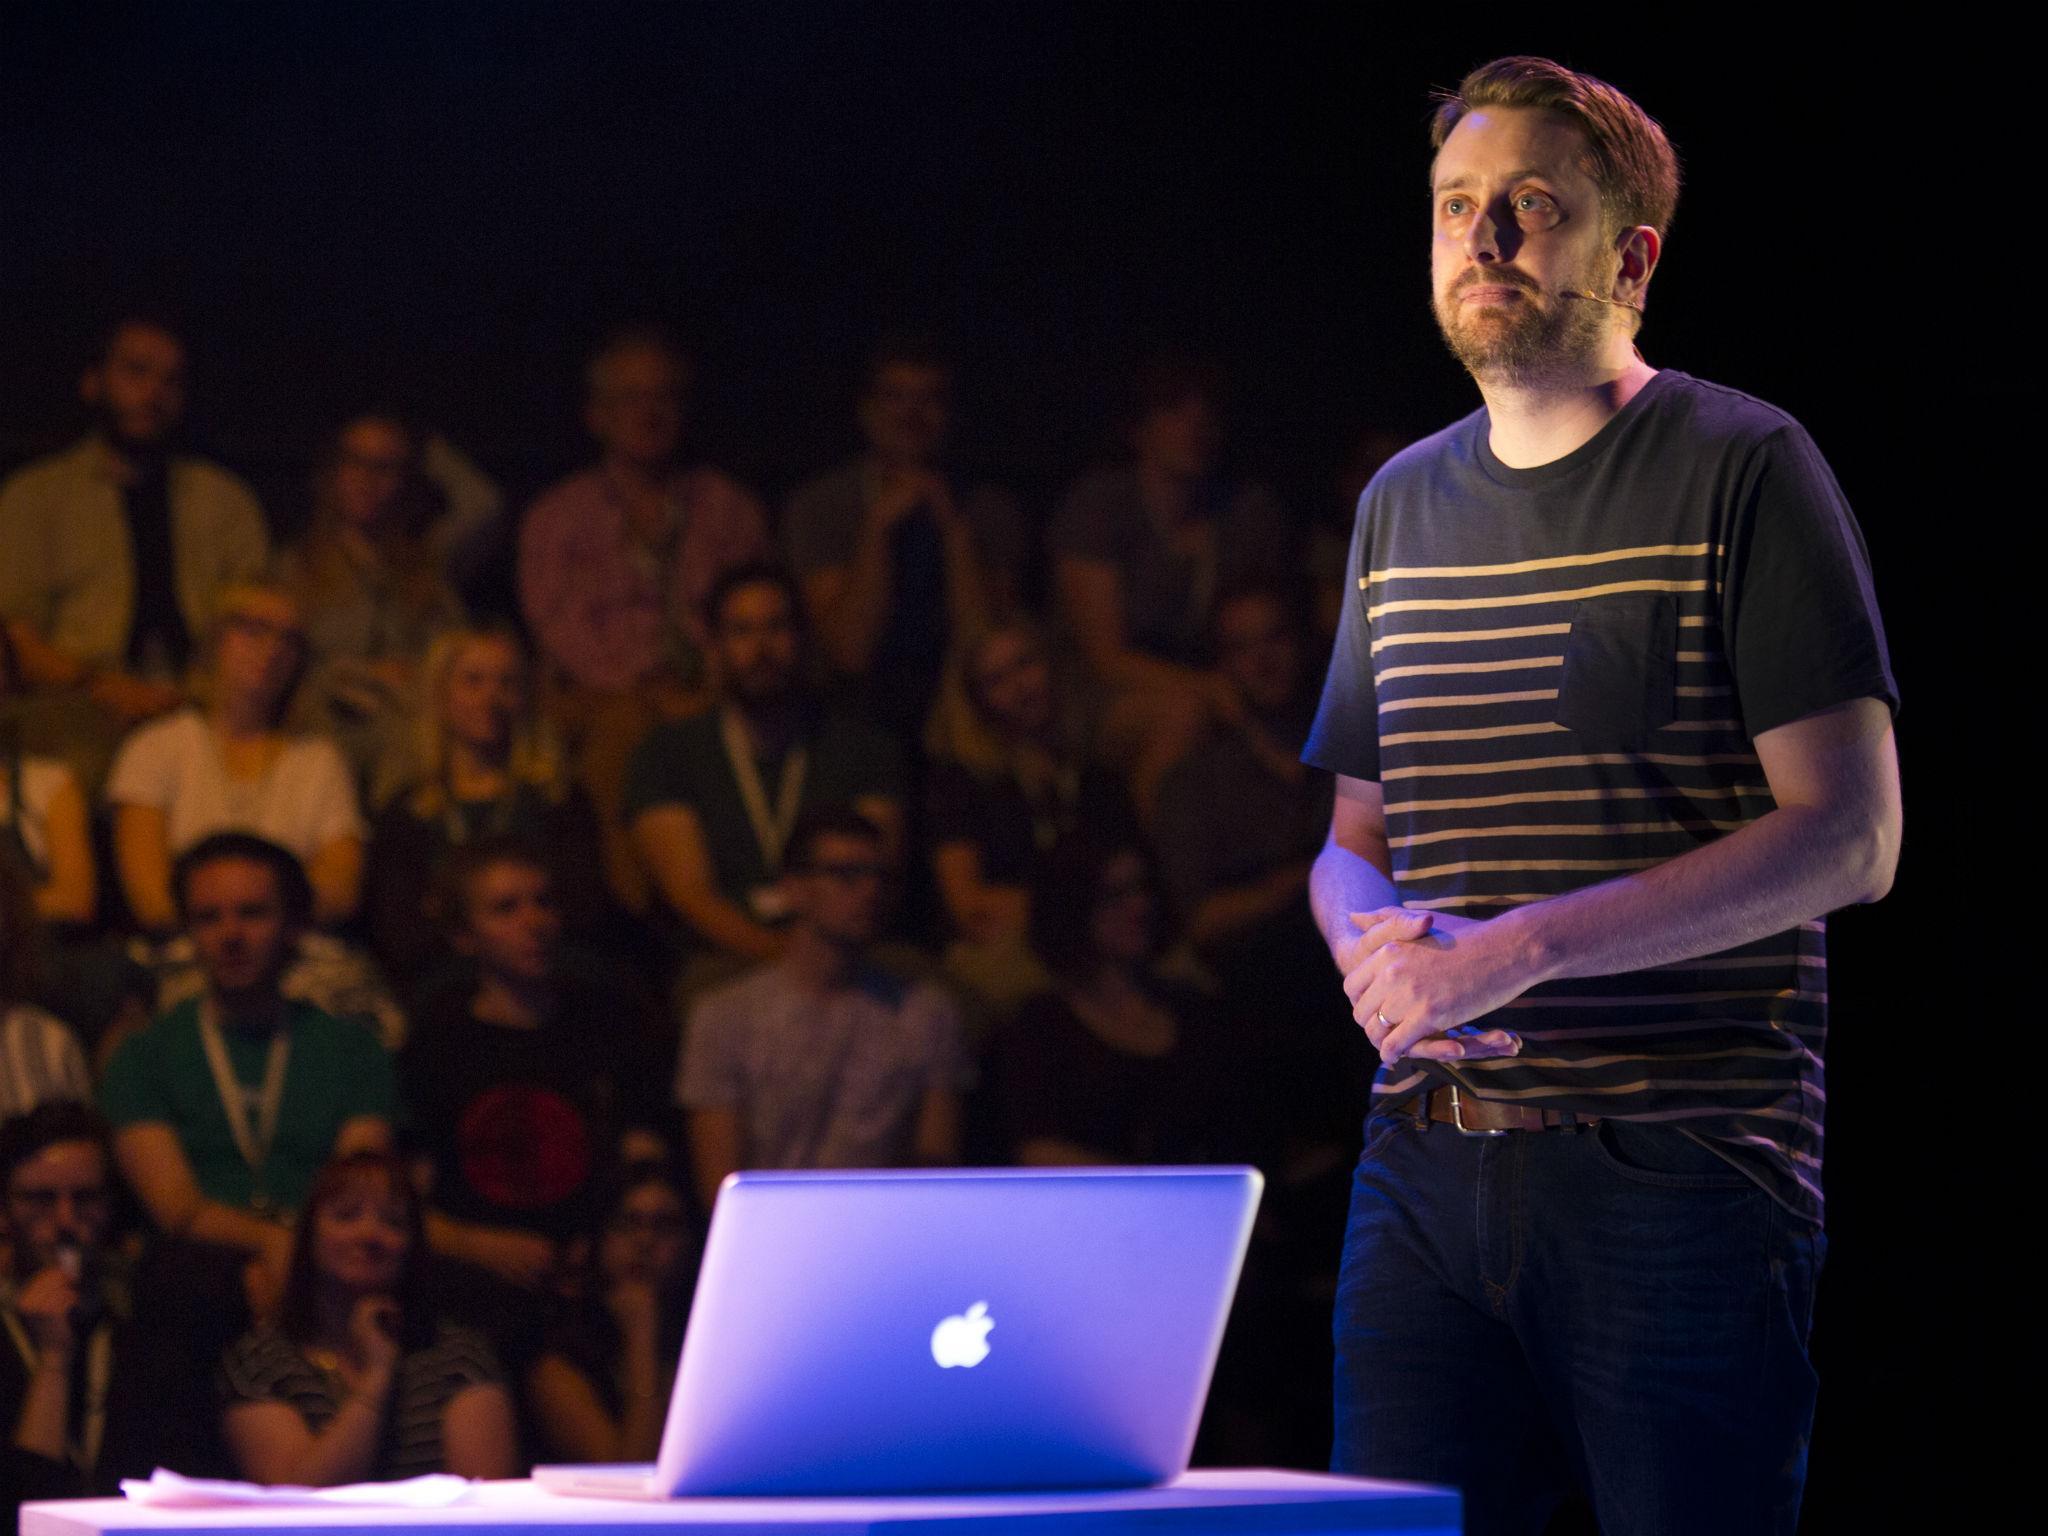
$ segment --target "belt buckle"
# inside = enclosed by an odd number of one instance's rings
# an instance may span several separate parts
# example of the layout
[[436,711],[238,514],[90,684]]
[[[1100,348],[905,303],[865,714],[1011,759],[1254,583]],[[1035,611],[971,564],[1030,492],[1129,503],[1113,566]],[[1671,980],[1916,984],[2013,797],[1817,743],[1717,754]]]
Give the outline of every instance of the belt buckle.
[[1451,1084],[1449,1089],[1453,1125],[1460,1135],[1475,1137],[1497,1137],[1511,1134],[1508,1129],[1469,1128],[1464,1124],[1462,1116],[1462,1104],[1457,1084]]

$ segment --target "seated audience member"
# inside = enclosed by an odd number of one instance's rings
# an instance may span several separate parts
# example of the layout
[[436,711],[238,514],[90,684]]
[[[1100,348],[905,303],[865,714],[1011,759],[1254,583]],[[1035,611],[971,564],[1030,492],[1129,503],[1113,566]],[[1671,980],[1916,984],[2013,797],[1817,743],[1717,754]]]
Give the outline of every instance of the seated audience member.
[[946,954],[946,972],[999,1018],[1050,980],[1029,947],[1030,885],[1040,856],[1087,826],[1111,836],[1135,836],[1135,819],[1117,774],[1092,759],[1072,691],[1059,689],[1045,639],[1033,624],[1018,618],[996,626],[955,653],[927,732],[926,827],[935,882],[953,938]]
[[526,1377],[530,1407],[551,1460],[600,1463],[651,1461],[657,1456],[687,1316],[697,1250],[685,1191],[665,1162],[644,1161],[628,1165],[612,1180],[590,1237],[586,1291],[549,1335]]
[[629,330],[606,343],[588,364],[585,424],[600,447],[599,464],[550,488],[528,510],[519,537],[518,581],[525,622],[559,691],[556,707],[574,733],[578,774],[589,789],[613,843],[608,851],[613,877],[628,905],[640,906],[645,892],[620,832],[619,797],[632,748],[657,720],[676,718],[703,707],[704,603],[722,573],[767,558],[772,550],[765,510],[751,493],[717,469],[678,466],[689,370],[685,360],[657,333]]
[[598,820],[586,794],[572,784],[552,731],[535,706],[525,651],[516,633],[503,627],[465,627],[437,636],[420,667],[415,778],[377,816],[369,843],[365,910],[372,946],[391,979],[411,998],[452,955],[440,925],[427,918],[423,899],[442,863],[456,850],[490,837],[512,837],[549,853],[565,931],[574,938],[595,935],[610,910],[602,866]]
[[363,414],[346,421],[333,436],[315,473],[312,518],[303,539],[280,560],[278,580],[301,612],[311,664],[299,704],[309,723],[341,747],[368,802],[379,803],[407,777],[415,670],[434,635],[460,621],[460,606],[420,537],[429,504],[415,439],[406,424],[387,415]]
[[1290,526],[1270,496],[1257,487],[1227,483],[1217,477],[1220,378],[1212,368],[1161,360],[1140,371],[1127,424],[1130,463],[1086,476],[1072,488],[1049,533],[1056,590],[1064,620],[1109,700],[1104,740],[1128,768],[1139,808],[1148,815],[1162,774],[1192,746],[1211,718],[1229,718],[1237,704],[1227,682],[1202,663],[1214,595],[1257,576],[1283,580],[1295,564]]
[[880,827],[892,860],[900,847],[903,754],[892,738],[859,716],[829,707],[803,683],[803,649],[795,590],[789,578],[774,567],[752,566],[726,573],[709,599],[710,646],[719,699],[713,711],[658,728],[635,754],[625,803],[633,840],[657,892],[686,927],[692,945],[731,965],[775,958],[785,946],[782,870],[785,846],[799,817],[810,807],[852,802]]
[[181,340],[162,324],[132,316],[116,324],[80,382],[80,395],[96,421],[92,433],[71,449],[28,465],[0,486],[0,618],[6,619],[28,682],[88,703],[84,712],[67,711],[50,722],[50,733],[92,766],[87,780],[96,782],[118,729],[176,707],[194,643],[212,629],[218,594],[232,583],[256,578],[269,556],[263,512],[246,484],[215,463],[177,451],[177,430],[185,409],[186,355]]
[[18,864],[0,855],[0,1120],[21,1114],[46,1101],[91,1099],[93,1083],[80,1042],[66,1024],[32,1001],[42,992],[41,934],[28,885]]
[[106,797],[114,809],[114,860],[133,919],[145,930],[162,933],[179,922],[170,883],[173,859],[211,832],[228,829],[254,833],[285,847],[303,864],[313,892],[313,920],[338,924],[354,913],[359,894],[363,827],[351,778],[340,752],[326,738],[290,735],[282,725],[307,657],[299,609],[278,589],[242,585],[222,596],[207,704],[145,726],[124,743],[107,782]]
[[777,960],[700,998],[684,1034],[677,1098],[685,1108],[698,1195],[709,1211],[722,1178],[738,1169],[858,1168],[948,1164],[957,1158],[966,1070],[960,1022],[950,998],[931,982],[908,982],[875,966],[869,954],[883,923],[889,869],[887,839],[879,827],[854,811],[827,807],[806,817],[793,832],[779,888],[791,917],[786,950]]
[[[400,1083],[415,1133],[433,1172],[429,1229],[438,1251],[487,1271],[500,1284],[535,1292],[555,1279],[562,1244],[589,1224],[589,1205],[598,1171],[628,1156],[664,1155],[670,1148],[663,1072],[671,1067],[665,1016],[653,999],[564,962],[550,873],[539,854],[499,838],[466,845],[445,865],[437,903],[464,966],[426,1000],[400,1063]],[[463,1314],[499,1332],[500,1314],[531,1312],[516,1300],[492,1292]]]
[[146,933],[129,951],[156,978],[158,1009],[168,1009],[205,988],[187,938],[167,934],[178,918],[168,885],[173,856],[215,830],[245,831],[275,841],[301,861],[313,892],[313,923],[300,933],[282,986],[286,995],[372,1029],[392,1049],[404,1039],[405,1017],[366,954],[328,930],[351,917],[359,899],[363,860],[363,829],[352,779],[339,751],[324,737],[289,733],[282,723],[305,656],[295,605],[275,588],[247,587],[225,593],[208,704],[140,727],[123,746],[108,781],[117,875],[136,923]]
[[1305,635],[1286,599],[1272,588],[1247,586],[1219,599],[1214,629],[1219,671],[1235,696],[1230,716],[1169,771],[1161,787],[1155,827],[1167,884],[1193,943],[1210,958],[1278,924],[1295,925],[1320,944],[1307,907],[1307,874],[1328,829],[1332,790],[1330,777],[1302,765],[1299,754],[1315,712],[1317,689],[1305,671]]
[[290,1220],[320,1166],[331,1154],[389,1145],[395,1094],[389,1058],[370,1033],[283,995],[279,984],[298,933],[310,919],[313,892],[291,853],[256,836],[215,833],[183,852],[173,870],[172,892],[198,955],[206,988],[118,1046],[100,1087],[120,1170],[160,1234],[245,1255],[259,1266],[248,1275],[253,1298],[267,1301],[283,1278],[291,1243]]
[[132,1313],[133,1289],[113,1231],[114,1189],[105,1122],[82,1103],[54,1100],[0,1125],[0,1173],[8,1263],[0,1310],[14,1347],[0,1354],[0,1516],[12,1523],[20,1501],[114,1494],[122,1477],[145,1477],[160,1462],[198,1473],[212,1470],[191,1427],[206,1420],[204,1393],[190,1380],[156,1370],[150,1340]]
[[1017,602],[1016,579],[1025,562],[1026,536],[1016,498],[989,485],[969,487],[943,466],[952,412],[953,366],[934,348],[906,339],[892,339],[880,345],[870,359],[857,410],[865,450],[853,460],[798,489],[789,502],[782,533],[820,649],[837,675],[864,683],[866,703],[877,719],[914,741],[930,709],[950,639],[974,633]]
[[1345,597],[1356,590],[1355,577],[1349,568],[1358,509],[1365,488],[1379,469],[1406,447],[1412,438],[1382,426],[1366,425],[1357,432],[1335,477],[1335,494],[1322,502],[1309,530],[1304,564],[1315,600],[1311,616],[1317,654],[1326,653],[1335,638]]
[[1081,837],[1039,862],[1030,913],[1033,942],[1056,984],[1027,1002],[994,1042],[990,1075],[995,1111],[1013,1160],[1024,1165],[1137,1164],[1209,1161],[1232,1143],[1222,1114],[1233,1078],[1221,1016],[1209,1000],[1156,972],[1152,963],[1160,942],[1159,907],[1148,863],[1136,844]]
[[364,1152],[341,1157],[323,1168],[309,1191],[291,1251],[288,1276],[277,1320],[251,1331],[230,1348],[220,1365],[224,1434],[243,1476],[260,1483],[324,1486],[446,1472],[474,1478],[508,1478],[517,1464],[514,1405],[486,1340],[432,1316],[421,1283],[424,1240],[420,1202],[401,1161],[384,1153]]
[[[72,771],[59,759],[28,754],[23,749],[23,723],[18,715],[0,716],[0,861],[12,861],[30,881],[36,913],[49,924],[82,925],[92,922],[97,907],[97,884],[86,800]],[[7,626],[0,624],[0,707],[12,706],[21,698],[19,668]]]
[[1316,679],[1305,674],[1306,636],[1297,611],[1273,590],[1246,586],[1219,598],[1215,626],[1218,665],[1238,694],[1241,709],[1168,773],[1160,791],[1156,830],[1167,883],[1202,960],[1219,982],[1243,1070],[1234,1077],[1231,1105],[1242,1147],[1269,1175],[1257,1235],[1241,1295],[1258,1305],[1240,1307],[1220,1377],[1233,1410],[1211,1424],[1249,1464],[1281,1463],[1329,1434],[1327,1423],[1286,1406],[1300,1400],[1287,1383],[1330,1373],[1329,1308],[1361,1124],[1368,1107],[1374,1057],[1340,990],[1331,988],[1326,945],[1308,910],[1306,881],[1331,819],[1332,780],[1298,761],[1316,703]]

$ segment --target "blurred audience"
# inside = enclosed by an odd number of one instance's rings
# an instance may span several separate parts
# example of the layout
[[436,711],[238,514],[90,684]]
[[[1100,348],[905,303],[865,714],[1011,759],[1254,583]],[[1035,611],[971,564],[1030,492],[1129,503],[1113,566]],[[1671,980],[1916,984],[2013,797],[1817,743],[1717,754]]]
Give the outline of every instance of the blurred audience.
[[950,639],[975,633],[1015,605],[1028,542],[1016,498],[990,485],[967,486],[944,465],[954,400],[951,360],[925,342],[892,337],[870,357],[857,409],[864,450],[851,461],[801,487],[790,499],[782,533],[814,633],[833,672],[863,689],[863,701],[879,721],[915,742],[929,710]]
[[1053,658],[1039,628],[1018,617],[989,629],[954,651],[927,733],[926,832],[934,878],[951,938],[945,953],[945,971],[990,1017],[999,1019],[1050,981],[1029,943],[1032,876],[1041,855],[1087,827],[1110,837],[1136,837],[1135,817],[1118,774],[1092,756],[1077,690],[1057,686]]
[[692,1009],[684,1036],[676,1096],[685,1109],[698,1195],[707,1212],[725,1175],[739,1169],[861,1168],[953,1163],[960,1153],[961,1097],[968,1079],[960,1020],[952,1000],[932,982],[909,982],[876,966],[871,949],[882,931],[892,867],[888,838],[880,826],[850,808],[826,806],[802,818],[791,836],[778,889],[791,918],[786,949],[778,959],[702,997]]
[[900,858],[904,774],[901,749],[889,735],[860,715],[829,704],[803,681],[804,649],[796,591],[789,577],[773,566],[748,566],[726,573],[708,598],[709,640],[719,703],[707,713],[663,726],[648,737],[634,757],[625,802],[634,844],[661,899],[684,926],[699,977],[729,974],[741,964],[777,958],[786,946],[786,888],[778,879],[792,830],[807,808],[844,802],[856,805],[880,828],[888,861]]
[[91,1100],[92,1082],[84,1053],[72,1029],[36,1003],[43,996],[42,933],[33,905],[33,894],[18,863],[0,856],[0,1119],[18,1115],[50,1100]]
[[549,1459],[572,1462],[648,1462],[657,1456],[687,1317],[698,1248],[688,1213],[687,1193],[666,1162],[640,1160],[613,1175],[586,1241],[588,1274],[584,1291],[549,1335],[527,1376],[532,1412]]
[[[0,1496],[87,1492],[160,1463],[206,1476],[237,1465],[265,1482],[512,1470],[515,1382],[552,1457],[640,1461],[655,1455],[707,1209],[731,1170],[1017,1161],[1040,1164],[1257,1160],[1268,1190],[1203,1444],[1269,1462],[1326,1440],[1327,1312],[1349,1166],[1370,1067],[1305,909],[1306,871],[1327,826],[1330,785],[1296,758],[1312,710],[1297,539],[1270,496],[1221,470],[1220,376],[1168,359],[1141,370],[1121,425],[1128,461],[1075,481],[1049,533],[1063,650],[1021,609],[1034,553],[1015,498],[958,472],[951,359],[901,337],[875,348],[858,392],[859,453],[795,491],[781,533],[796,574],[775,565],[762,506],[740,484],[682,453],[689,364],[651,331],[617,334],[588,363],[586,419],[599,459],[512,518],[480,468],[387,412],[358,413],[323,447],[305,536],[272,568],[255,498],[227,471],[179,451],[185,351],[161,324],[124,320],[80,383],[93,434],[0,485],[0,1179],[5,1206],[0,1407],[14,1425]],[[117,1244],[108,1211],[114,1169],[138,1198],[144,1225]],[[1334,522],[1315,545],[1320,597],[1349,580]],[[1370,433],[1358,441],[1358,479],[1390,444]]]
[[1409,443],[1410,438],[1382,426],[1366,425],[1356,433],[1337,475],[1335,494],[1323,503],[1310,528],[1306,564],[1316,601],[1311,617],[1320,646],[1326,650],[1335,637],[1344,601],[1355,588],[1356,573],[1349,571],[1351,547],[1363,492],[1378,470]]
[[512,534],[502,489],[479,464],[443,433],[428,431],[419,447],[419,470],[439,505],[420,534],[429,558],[471,615],[508,621],[518,612],[512,565]]
[[572,783],[552,726],[537,709],[526,652],[516,633],[505,627],[456,628],[435,638],[420,666],[415,721],[417,776],[387,804],[375,820],[368,851],[365,914],[371,944],[390,978],[408,998],[415,997],[451,956],[446,934],[426,913],[424,898],[450,852],[489,838],[514,838],[548,852],[562,923],[570,936],[593,939],[607,919],[610,902],[603,871],[598,819],[586,793]]
[[721,574],[739,565],[768,558],[772,549],[765,510],[751,492],[709,466],[683,469],[678,462],[691,371],[682,356],[657,333],[637,329],[614,336],[588,362],[585,424],[600,448],[599,464],[554,486],[532,505],[521,528],[518,572],[522,612],[560,694],[555,705],[572,733],[578,771],[613,837],[609,865],[624,897],[637,908],[645,894],[638,872],[618,834],[621,786],[632,749],[656,721],[686,715],[704,705],[705,602]]
[[437,1251],[485,1274],[457,1281],[466,1304],[451,1310],[491,1332],[516,1359],[542,1317],[530,1300],[558,1279],[563,1245],[590,1223],[589,1203],[599,1171],[623,1158],[667,1155],[673,1114],[664,1102],[673,1031],[657,1002],[641,990],[565,961],[551,875],[541,853],[501,837],[464,845],[443,866],[435,903],[464,965],[426,998],[400,1063],[400,1083],[413,1134],[431,1173],[429,1230]]
[[1202,662],[1215,595],[1256,576],[1282,580],[1296,564],[1290,526],[1267,491],[1218,478],[1221,377],[1212,367],[1166,358],[1139,370],[1125,424],[1129,462],[1085,476],[1072,488],[1049,533],[1056,588],[1064,621],[1109,699],[1104,741],[1127,768],[1138,807],[1149,817],[1160,777],[1191,747],[1211,720],[1229,720],[1238,704],[1226,681]]
[[114,1149],[120,1169],[156,1229],[166,1236],[229,1251],[255,1262],[244,1274],[256,1309],[275,1299],[292,1243],[290,1223],[321,1163],[333,1153],[389,1146],[395,1099],[390,1059],[370,1033],[283,995],[279,985],[297,936],[311,920],[314,892],[289,851],[245,832],[221,832],[206,837],[181,854],[173,870],[171,892],[199,957],[207,988],[120,1044],[106,1070],[100,1101],[115,1130]]
[[363,826],[350,773],[339,751],[325,737],[291,734],[283,724],[308,657],[300,610],[289,596],[274,587],[240,585],[222,596],[205,703],[144,726],[123,745],[107,783],[106,797],[114,809],[114,846],[120,884],[135,922],[148,932],[163,933],[179,922],[170,882],[173,858],[211,832],[226,829],[254,832],[290,850],[304,866],[313,891],[313,921],[336,924],[354,914],[360,892]]
[[1013,1161],[1027,1166],[1212,1162],[1232,1149],[1227,1107],[1233,1075],[1226,1029],[1216,1004],[1153,966],[1164,936],[1155,881],[1143,849],[1131,842],[1083,837],[1056,849],[1037,866],[1031,911],[1031,938],[1055,985],[1026,1002],[995,1040],[990,1074],[995,1111]]
[[467,1329],[441,1322],[427,1308],[421,1283],[424,1240],[420,1201],[401,1162],[383,1152],[360,1152],[331,1161],[311,1185],[293,1243],[279,1316],[236,1341],[220,1365],[224,1433],[243,1476],[261,1483],[325,1486],[443,1472],[474,1478],[509,1478],[517,1470],[516,1419],[511,1398],[486,1340]]
[[262,510],[247,485],[217,464],[178,451],[177,434],[186,405],[186,350],[180,338],[157,320],[129,316],[114,326],[80,380],[79,395],[93,417],[93,430],[72,448],[24,467],[0,487],[0,618],[6,619],[26,679],[60,695],[35,723],[44,745],[72,759],[95,785],[120,727],[167,711],[181,702],[183,675],[199,638],[210,632],[219,591],[260,574],[269,552]]
[[[27,754],[22,748],[23,723],[17,715],[0,715],[0,862],[12,864],[29,885],[37,913],[49,924],[88,925],[96,917],[98,895],[87,802],[72,771],[58,758]],[[21,686],[18,664],[6,625],[0,625],[0,708],[19,699]]]
[[[1276,589],[1251,585],[1220,597],[1213,626],[1218,670],[1234,699],[1226,718],[1167,773],[1160,790],[1154,830],[1168,888],[1193,943],[1209,957],[1249,941],[1276,921],[1301,926],[1313,942],[1320,943],[1307,910],[1307,870],[1323,843],[1330,819],[1331,779],[1302,765],[1299,754],[1317,705],[1317,681],[1309,676],[1304,629],[1287,597]],[[1326,978],[1311,970],[1324,993]],[[1229,806],[1232,814],[1217,816],[1218,806]]]
[[379,804],[407,777],[415,671],[433,635],[458,623],[461,607],[422,537],[431,504],[412,429],[393,416],[368,412],[345,421],[328,443],[314,477],[312,517],[303,539],[279,561],[278,579],[302,617],[311,662],[298,707],[306,720],[343,749],[365,803]]
[[0,1174],[8,1258],[0,1314],[14,1347],[0,1352],[0,1515],[11,1521],[20,1501],[112,1495],[121,1477],[145,1476],[164,1458],[204,1472],[181,1425],[201,1405],[190,1383],[157,1374],[133,1312],[128,1268],[115,1237],[116,1194],[104,1121],[82,1103],[55,1100],[0,1125]]

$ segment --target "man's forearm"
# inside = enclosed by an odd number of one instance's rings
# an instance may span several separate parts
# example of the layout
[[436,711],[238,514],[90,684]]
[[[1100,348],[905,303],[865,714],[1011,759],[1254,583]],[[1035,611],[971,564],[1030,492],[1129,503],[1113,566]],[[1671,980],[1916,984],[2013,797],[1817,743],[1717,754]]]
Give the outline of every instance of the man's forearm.
[[1877,899],[1888,888],[1895,838],[1881,830],[1874,833],[1858,819],[1798,805],[1781,807],[1726,836],[1647,869],[1511,910],[1487,923],[1493,937],[1512,945],[1531,985],[1553,979],[1615,974],[1679,962],[1754,942],[1847,906]]
[[206,1198],[194,1208],[182,1228],[183,1235],[194,1240],[243,1251],[258,1258],[274,1253],[289,1244],[289,1229],[253,1212]]
[[1378,864],[1332,840],[1327,841],[1311,868],[1309,884],[1310,906],[1316,922],[1334,956],[1340,945],[1359,933],[1349,915],[1401,904],[1399,895],[1386,869],[1387,853],[1383,843],[1376,850]]

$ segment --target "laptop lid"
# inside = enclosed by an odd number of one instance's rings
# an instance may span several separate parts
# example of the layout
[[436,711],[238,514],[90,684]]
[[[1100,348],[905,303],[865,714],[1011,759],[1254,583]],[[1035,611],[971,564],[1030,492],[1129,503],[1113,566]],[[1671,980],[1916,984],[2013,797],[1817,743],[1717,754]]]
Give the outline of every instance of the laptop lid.
[[1185,1471],[1263,1183],[1251,1167],[737,1174],[725,1180],[714,1213],[655,1473],[655,1489],[673,1494],[799,1494],[1136,1486],[1165,1481]]

